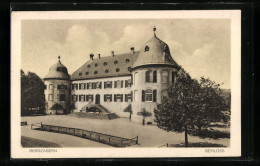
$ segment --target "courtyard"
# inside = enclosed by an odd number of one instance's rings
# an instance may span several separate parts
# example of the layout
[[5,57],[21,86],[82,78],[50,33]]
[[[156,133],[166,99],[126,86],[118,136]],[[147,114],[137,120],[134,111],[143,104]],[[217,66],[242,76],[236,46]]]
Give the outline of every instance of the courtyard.
[[[52,125],[68,127],[84,129],[120,137],[127,138],[133,138],[138,136],[138,145],[131,146],[127,148],[150,147],[154,147],[152,148],[160,147],[168,143],[169,145],[180,144],[184,142],[184,133],[167,132],[161,129],[154,125],[143,125],[138,123],[130,122],[128,118],[120,118],[112,120],[102,120],[96,119],[80,118],[68,115],[51,115],[47,116],[32,116],[22,117],[20,121],[27,121],[29,125],[25,126],[21,126],[21,135],[33,139],[45,141],[56,144],[62,147],[83,147],[81,148],[90,147],[105,147],[112,148],[110,146],[96,142],[86,139],[69,135],[36,130],[31,130],[31,123],[40,123]],[[213,144],[223,146],[229,147],[230,138],[213,139],[207,138],[201,138],[196,136],[188,135],[189,143]],[[229,133],[229,128],[214,128],[214,130],[221,130]]]

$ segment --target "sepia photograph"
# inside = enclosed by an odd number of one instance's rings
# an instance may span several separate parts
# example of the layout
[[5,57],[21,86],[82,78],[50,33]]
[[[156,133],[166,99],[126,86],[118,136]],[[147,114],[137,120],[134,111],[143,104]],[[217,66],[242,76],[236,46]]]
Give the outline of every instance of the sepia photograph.
[[241,152],[240,91],[241,42],[240,11],[219,10],[221,11],[102,11],[66,12],[13,12],[11,19],[12,23],[11,88],[12,103],[11,110],[11,143],[12,157],[26,158],[107,157],[207,157],[240,156]]

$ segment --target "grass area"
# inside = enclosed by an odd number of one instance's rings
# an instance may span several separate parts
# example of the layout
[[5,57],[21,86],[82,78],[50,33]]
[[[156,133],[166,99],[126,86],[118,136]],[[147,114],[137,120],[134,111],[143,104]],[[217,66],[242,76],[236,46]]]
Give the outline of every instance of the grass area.
[[33,147],[61,147],[61,146],[55,143],[41,140],[28,137],[22,136],[21,139],[21,144],[24,148]]

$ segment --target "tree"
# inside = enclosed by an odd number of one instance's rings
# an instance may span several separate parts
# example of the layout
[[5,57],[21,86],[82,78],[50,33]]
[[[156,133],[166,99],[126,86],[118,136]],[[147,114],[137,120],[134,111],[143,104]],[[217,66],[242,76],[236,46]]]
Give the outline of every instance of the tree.
[[50,108],[50,110],[56,110],[56,114],[57,114],[57,110],[59,110],[63,109],[63,106],[58,103],[53,104]]
[[45,104],[44,91],[45,86],[42,80],[39,76],[32,72],[28,72],[27,76],[22,69],[21,72],[21,114],[23,115],[27,115],[32,113],[29,110],[29,108],[34,108],[38,107],[43,109]]
[[145,125],[145,117],[147,117],[151,116],[151,113],[146,111],[146,110],[144,107],[141,112],[138,112],[138,115],[143,116],[143,120],[142,124]]
[[163,98],[162,103],[158,105],[156,110],[154,110],[156,120],[158,127],[167,131],[179,132],[180,133],[185,132],[185,147],[188,147],[188,136],[189,132],[209,127],[212,122],[219,122],[221,121],[225,123],[229,121],[229,115],[222,112],[228,110],[228,106],[225,100],[221,95],[220,85],[214,82],[209,79],[201,78],[199,83],[197,80],[193,79],[181,68],[177,75],[176,81],[168,88],[167,92],[167,96]]
[[131,115],[133,114],[132,109],[132,107],[130,103],[124,110],[124,112],[129,112],[129,118],[131,122]]

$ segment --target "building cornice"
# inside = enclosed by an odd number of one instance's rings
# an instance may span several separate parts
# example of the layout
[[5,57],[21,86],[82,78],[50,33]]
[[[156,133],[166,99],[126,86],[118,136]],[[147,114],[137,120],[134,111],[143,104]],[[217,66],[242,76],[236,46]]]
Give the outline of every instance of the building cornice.
[[167,67],[174,68],[178,70],[180,69],[180,67],[175,65],[169,64],[145,64],[147,65],[142,65],[131,68],[131,72],[135,71],[135,70],[144,68],[159,67]]

